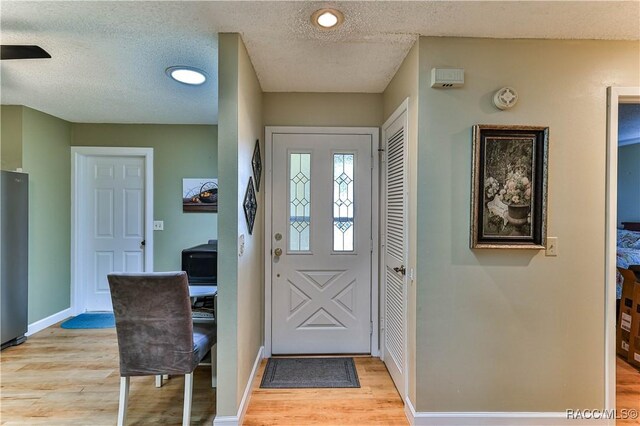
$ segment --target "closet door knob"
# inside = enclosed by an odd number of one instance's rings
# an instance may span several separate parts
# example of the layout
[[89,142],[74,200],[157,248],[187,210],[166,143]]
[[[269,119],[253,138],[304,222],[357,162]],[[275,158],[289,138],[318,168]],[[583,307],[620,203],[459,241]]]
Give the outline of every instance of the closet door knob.
[[399,273],[404,276],[405,274],[406,276],[406,269],[404,265],[399,266],[401,267],[394,267],[393,270],[397,273]]

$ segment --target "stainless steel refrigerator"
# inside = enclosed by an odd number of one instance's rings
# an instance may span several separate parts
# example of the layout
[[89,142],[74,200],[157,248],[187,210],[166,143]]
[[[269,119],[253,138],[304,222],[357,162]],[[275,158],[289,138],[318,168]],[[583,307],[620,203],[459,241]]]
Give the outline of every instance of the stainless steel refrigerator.
[[26,339],[25,335],[27,329],[28,261],[28,175],[24,173],[1,171],[0,184],[0,294],[1,320],[0,324],[2,348],[23,343]]

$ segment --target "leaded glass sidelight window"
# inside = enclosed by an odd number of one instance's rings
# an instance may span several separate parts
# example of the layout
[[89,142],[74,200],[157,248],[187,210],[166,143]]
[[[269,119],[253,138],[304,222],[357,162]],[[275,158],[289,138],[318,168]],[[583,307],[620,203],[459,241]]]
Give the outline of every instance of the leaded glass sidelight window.
[[310,193],[311,177],[311,154],[307,153],[289,153],[289,181],[290,188],[289,192],[290,212],[289,235],[289,251],[310,251],[310,243],[311,199]]
[[341,252],[354,250],[354,154],[337,153],[333,155],[333,250]]

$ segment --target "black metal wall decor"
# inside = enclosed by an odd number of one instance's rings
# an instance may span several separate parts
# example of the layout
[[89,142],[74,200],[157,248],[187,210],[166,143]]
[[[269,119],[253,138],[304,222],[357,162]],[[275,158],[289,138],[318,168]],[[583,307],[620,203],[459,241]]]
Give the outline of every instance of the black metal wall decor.
[[257,213],[257,200],[252,177],[250,177],[245,194],[243,205],[245,216],[247,223],[249,234],[252,235],[256,213]]
[[260,188],[262,168],[261,158],[260,145],[259,140],[256,140],[255,146],[252,159],[252,165],[255,182],[256,191],[259,192]]

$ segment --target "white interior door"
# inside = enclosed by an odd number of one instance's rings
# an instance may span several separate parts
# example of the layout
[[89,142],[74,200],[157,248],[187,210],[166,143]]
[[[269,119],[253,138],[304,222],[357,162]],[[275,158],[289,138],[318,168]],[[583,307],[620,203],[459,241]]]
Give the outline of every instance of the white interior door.
[[383,360],[403,400],[406,392],[406,342],[406,292],[407,284],[406,269],[408,254],[407,223],[408,223],[407,206],[407,136],[406,132],[407,112],[406,102],[392,116],[383,127],[384,159],[383,168],[384,172],[383,199],[384,212],[383,221],[384,236],[383,243],[383,269],[382,278],[384,285],[383,311],[384,315],[384,327],[382,347]]
[[371,353],[372,175],[373,135],[351,134],[306,134],[274,133],[272,137],[272,267],[272,354],[366,353]]
[[87,156],[82,171],[82,179],[81,200],[76,200],[79,204],[82,224],[81,231],[82,250],[81,259],[82,266],[81,270],[85,307],[87,311],[111,311],[112,307],[107,278],[109,272],[143,272],[145,268],[145,162],[144,157]]

